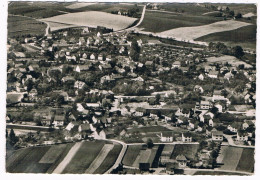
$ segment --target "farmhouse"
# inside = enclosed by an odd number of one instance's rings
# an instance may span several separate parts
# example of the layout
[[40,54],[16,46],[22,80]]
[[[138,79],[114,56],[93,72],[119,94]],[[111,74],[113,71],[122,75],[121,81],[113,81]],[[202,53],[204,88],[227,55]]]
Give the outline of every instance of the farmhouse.
[[173,136],[174,138],[173,133],[174,132],[161,132],[160,139],[162,142],[173,142]]
[[186,133],[182,133],[182,142],[192,142],[192,136],[190,132],[184,132]]
[[246,131],[240,130],[238,131],[237,132],[237,136],[236,140],[239,141],[246,141],[247,143],[248,139],[248,133]]
[[212,134],[212,140],[215,141],[223,141],[223,132],[219,131],[213,131],[211,132]]

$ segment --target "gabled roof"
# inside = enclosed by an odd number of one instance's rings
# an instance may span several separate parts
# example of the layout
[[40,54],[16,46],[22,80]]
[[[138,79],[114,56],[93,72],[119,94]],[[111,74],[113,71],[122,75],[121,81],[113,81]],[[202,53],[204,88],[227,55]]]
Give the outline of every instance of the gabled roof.
[[187,158],[183,155],[178,155],[176,158],[177,161],[187,161]]

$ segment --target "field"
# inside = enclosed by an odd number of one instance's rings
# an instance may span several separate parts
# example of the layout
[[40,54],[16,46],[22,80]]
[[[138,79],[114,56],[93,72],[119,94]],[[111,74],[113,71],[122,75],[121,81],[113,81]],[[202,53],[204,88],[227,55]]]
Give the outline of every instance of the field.
[[206,35],[219,32],[228,31],[240,28],[244,26],[246,26],[250,25],[249,23],[238,21],[230,20],[226,20],[228,21],[223,21],[217,22],[210,24],[193,27],[182,27],[169,30],[158,33],[159,36],[166,37],[175,37],[176,39],[185,40],[193,40]]
[[61,29],[65,29],[75,27],[79,27],[77,25],[73,25],[61,23],[51,22],[45,21],[45,23],[49,25],[50,29],[50,31],[56,31]]
[[62,173],[71,173],[80,174],[85,173],[86,170],[95,159],[98,154],[103,147],[105,143],[106,142],[100,141],[99,141],[94,144],[91,142],[84,142],[80,148],[72,159],[70,163],[66,167]]
[[251,173],[254,172],[254,149],[241,148],[235,147],[222,146],[221,148],[220,155],[221,156],[218,160],[217,158],[217,162],[223,164],[219,169],[222,170],[238,171],[247,172]]
[[196,154],[199,147],[199,144],[176,144],[174,147],[173,151],[171,155],[171,159],[175,159],[178,155],[183,155],[187,157],[188,159],[192,159],[196,156],[194,155]]
[[142,31],[153,32],[160,32],[165,31],[176,28],[184,27],[188,27],[199,26],[208,24],[223,20],[221,19],[223,18],[219,18],[207,16],[198,15],[178,14],[173,14],[161,12],[155,12],[147,11],[145,14],[144,19],[140,26],[137,27],[144,30]]
[[142,149],[142,146],[140,145],[128,145],[128,148],[122,162],[124,165],[138,168],[139,167],[139,163],[150,163],[150,166],[152,166],[154,161],[156,157],[159,146],[160,145],[155,145],[153,148],[149,149]]
[[127,166],[131,166],[134,162],[140,151],[142,149],[142,145],[129,145],[126,152],[124,157],[122,163]]
[[220,41],[225,43],[230,46],[234,46],[239,45],[243,47],[245,49],[256,49],[256,25],[250,25],[248,26],[242,27],[234,30],[221,32],[209,34],[205,36],[200,37],[194,40],[198,41],[213,42],[218,42]]
[[67,14],[56,16],[49,18],[42,19],[42,21],[49,22],[61,23],[66,24],[78,26],[96,27],[101,25],[108,28],[112,28],[113,30],[117,30],[124,29],[132,25],[136,20],[135,18],[132,18],[124,16],[120,16],[108,13],[95,11],[90,11],[86,12],[70,13]]
[[108,154],[104,160],[100,165],[94,172],[94,174],[102,174],[106,172],[109,168],[113,166],[114,162],[117,160],[118,156],[119,155],[122,148],[122,145],[120,144],[115,144],[113,148]]
[[46,27],[47,27],[45,23],[37,21],[31,18],[27,17],[14,16],[10,15],[9,17],[8,15],[8,37],[14,37],[18,35],[23,36],[29,35],[33,36],[36,35],[36,36],[40,35],[44,35]]
[[76,9],[81,8],[95,4],[97,3],[86,3],[80,2],[82,3],[74,3],[70,5],[66,6],[66,8],[72,9]]
[[[39,147],[32,147],[18,150],[11,153],[7,156],[6,171],[12,173],[58,173],[58,174],[62,173],[81,174],[86,173],[86,171],[91,165],[92,169],[90,173],[101,174],[108,170],[113,165],[117,158],[122,148],[120,144],[110,144],[104,141],[97,141],[91,142],[83,141],[85,142],[72,143],[49,146]],[[102,148],[105,153],[101,153]]]

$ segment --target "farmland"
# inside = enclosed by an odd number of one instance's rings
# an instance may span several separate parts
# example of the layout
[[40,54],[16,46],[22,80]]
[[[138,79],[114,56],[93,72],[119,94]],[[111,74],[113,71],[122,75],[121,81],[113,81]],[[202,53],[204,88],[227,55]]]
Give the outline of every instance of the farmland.
[[226,20],[228,21],[223,21],[217,22],[210,24],[193,27],[182,27],[169,30],[158,33],[158,35],[165,37],[173,37],[184,40],[193,40],[206,35],[219,32],[228,31],[240,28],[245,26],[252,25],[250,24],[245,22],[230,20]]
[[143,31],[152,32],[160,32],[165,31],[176,28],[184,27],[188,27],[199,26],[208,24],[223,20],[220,18],[205,16],[199,15],[197,16],[185,14],[173,14],[161,12],[155,12],[147,11],[145,14],[144,19],[140,26],[137,27],[143,30]]
[[127,166],[131,166],[134,162],[139,153],[142,148],[142,145],[129,145],[127,149],[126,153],[123,159],[122,163]]
[[[86,173],[86,171],[90,166],[96,167],[90,172],[92,173],[101,174],[108,170],[112,166],[116,160],[122,148],[121,144],[110,144],[104,141],[99,141],[91,142],[83,141],[85,142],[72,143],[41,147],[33,147],[22,149],[15,151],[8,156],[6,166],[7,172],[16,173],[70,173],[79,174]],[[107,153],[101,153],[102,148],[104,152]]]
[[8,15],[8,37],[14,37],[19,35],[21,36],[25,36],[29,35],[33,36],[35,35],[37,36],[44,35],[45,29],[47,27],[45,23],[41,22],[38,21],[28,17],[14,16],[10,15],[9,17]]
[[170,131],[170,130],[164,127],[160,126],[148,126],[150,127],[145,127],[135,128],[129,129],[129,132],[135,132],[137,131],[145,133],[150,133],[154,132],[152,133],[157,132]]
[[109,13],[94,11],[87,11],[89,12],[70,13],[49,18],[42,19],[42,21],[49,22],[60,23],[78,26],[82,26],[95,27],[102,25],[102,26],[116,30],[124,29],[132,25],[136,20],[137,19],[123,16],[114,15]]
[[254,149],[241,148],[235,147],[222,146],[221,149],[221,153],[220,151],[221,158],[218,159],[218,163],[224,164],[218,169],[221,170],[225,170],[236,171],[247,172],[252,173],[254,170]]
[[243,27],[234,30],[221,32],[209,34],[198,38],[194,40],[200,41],[211,42],[216,42],[220,41],[225,43],[228,45],[232,46],[239,45],[243,47],[245,49],[254,49],[255,51],[256,45],[256,25],[251,25]]

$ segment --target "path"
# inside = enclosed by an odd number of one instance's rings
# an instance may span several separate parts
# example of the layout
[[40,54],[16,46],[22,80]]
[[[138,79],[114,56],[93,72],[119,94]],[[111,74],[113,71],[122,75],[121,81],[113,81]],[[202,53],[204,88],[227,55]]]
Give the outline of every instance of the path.
[[85,172],[85,174],[93,174],[96,170],[102,163],[105,159],[110,151],[113,149],[114,145],[115,144],[105,144],[101,150],[98,155],[95,159],[90,165],[89,167]]
[[82,144],[82,142],[77,142],[70,150],[66,156],[63,160],[56,168],[53,172],[53,173],[57,174],[61,174],[66,167],[70,162],[77,152],[81,146]]
[[120,154],[119,154],[117,159],[113,166],[107,171],[103,174],[109,174],[113,171],[112,170],[117,168],[120,163],[121,163],[125,153],[127,149],[127,145],[123,142],[117,140],[109,139],[111,140],[107,139],[107,141],[115,142],[121,144],[123,146],[121,151]]

